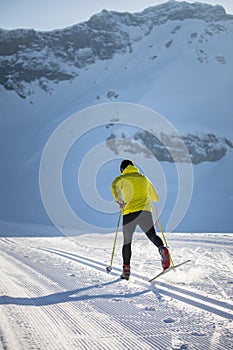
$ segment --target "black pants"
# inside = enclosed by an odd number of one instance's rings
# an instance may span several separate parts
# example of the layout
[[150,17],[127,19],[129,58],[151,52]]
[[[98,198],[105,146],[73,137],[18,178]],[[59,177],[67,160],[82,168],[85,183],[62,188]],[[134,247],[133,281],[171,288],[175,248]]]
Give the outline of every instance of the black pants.
[[137,211],[139,212],[130,213],[123,216],[123,246],[122,250],[123,262],[124,265],[129,265],[131,257],[132,252],[131,250],[131,246],[133,234],[137,226],[138,225],[146,235],[153,243],[157,247],[163,246],[163,242],[161,238],[155,234],[156,233],[151,212],[147,211]]

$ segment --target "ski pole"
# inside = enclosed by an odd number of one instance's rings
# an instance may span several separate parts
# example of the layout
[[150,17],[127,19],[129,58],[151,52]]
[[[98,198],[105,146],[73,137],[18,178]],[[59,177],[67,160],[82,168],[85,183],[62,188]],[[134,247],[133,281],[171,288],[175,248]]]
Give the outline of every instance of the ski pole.
[[115,249],[116,243],[118,232],[119,227],[120,223],[121,215],[121,211],[120,211],[117,224],[115,236],[113,245],[112,250],[110,265],[106,267],[106,269],[108,273],[111,272],[112,268],[113,261]]
[[[153,204],[152,208],[153,206],[153,210],[156,218],[156,221],[159,227],[160,231],[162,234],[165,245],[166,246],[168,247],[168,243],[167,241],[164,233],[160,222],[158,216],[157,211],[154,206]],[[171,262],[173,267],[175,266],[171,255],[170,251],[169,249],[169,254]]]

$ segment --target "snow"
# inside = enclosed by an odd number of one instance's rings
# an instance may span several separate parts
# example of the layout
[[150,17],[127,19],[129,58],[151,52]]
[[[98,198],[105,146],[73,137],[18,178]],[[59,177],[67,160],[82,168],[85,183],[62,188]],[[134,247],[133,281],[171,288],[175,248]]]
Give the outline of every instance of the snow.
[[[178,167],[185,173],[186,164],[173,164],[131,153],[125,150],[116,155],[106,146],[105,141],[114,130],[120,142],[122,132],[130,143],[136,126],[142,120],[146,127],[147,120],[137,115],[130,125],[123,122],[129,119],[115,113],[118,105],[123,103],[157,111],[182,135],[192,133],[199,135],[212,132],[218,136],[232,138],[232,23],[208,23],[202,20],[195,20],[169,21],[154,28],[151,32],[146,25],[140,28],[123,25],[120,29],[127,29],[132,42],[132,52],[118,53],[110,60],[97,61],[80,70],[64,61],[57,62],[59,70],[79,75],[70,81],[53,82],[43,78],[22,86],[25,100],[13,91],[7,91],[0,86],[1,155],[0,280],[0,306],[1,310],[0,333],[0,350],[114,349],[159,350],[218,350],[233,349],[233,275],[232,271],[233,237],[232,231],[233,219],[231,212],[233,201],[232,187],[233,153],[229,150],[221,160],[193,165],[193,188],[191,201],[177,213],[177,233],[170,233],[168,226],[178,197],[189,193],[185,188],[186,182],[180,183]],[[118,279],[122,266],[121,250],[122,238],[121,228],[118,236],[112,272],[107,274],[106,269],[110,261],[118,210],[110,191],[110,183],[118,173],[121,157],[134,159],[157,188],[161,200],[156,205],[164,228],[174,262],[178,263],[191,258],[190,263],[168,273],[151,284],[147,281],[161,271],[160,258],[157,251],[140,231],[134,234],[131,278],[129,282]],[[54,223],[42,203],[39,174],[41,157],[49,138],[72,115],[87,108],[95,112],[92,120],[87,112],[76,127],[61,134],[61,142],[54,153],[55,162],[64,150],[63,143],[70,142],[70,147],[58,172],[61,178],[52,178],[46,193],[56,192],[55,181],[62,180],[61,191],[71,212],[79,221],[79,225],[72,225],[72,216],[66,215],[61,204],[52,197],[52,206],[61,224]],[[26,57],[36,61],[46,58],[46,51],[33,51],[19,55],[18,63]],[[108,119],[98,114],[98,107],[106,103],[114,105]],[[88,126],[88,131],[75,141],[75,133]],[[54,64],[54,53],[49,50],[48,65]],[[85,57],[92,53],[88,47],[78,52]],[[159,126],[153,122],[148,131]],[[102,124],[92,129],[97,120]],[[51,172],[52,160],[47,167]]]
[[113,265],[113,271],[108,275],[106,268],[110,262],[114,233],[105,235],[94,233],[72,237],[6,237],[0,239],[0,304],[1,310],[0,349],[81,349],[128,349],[143,350],[150,349],[169,350],[193,349],[219,350],[232,349],[233,337],[233,299],[232,295],[233,275],[232,270],[233,234],[175,234],[167,233],[166,235],[175,264],[190,258],[192,262],[181,267],[175,272],[170,272],[151,284],[147,281],[161,270],[158,251],[141,232],[136,232],[133,240],[132,273],[130,281],[120,280],[122,235],[119,231]]

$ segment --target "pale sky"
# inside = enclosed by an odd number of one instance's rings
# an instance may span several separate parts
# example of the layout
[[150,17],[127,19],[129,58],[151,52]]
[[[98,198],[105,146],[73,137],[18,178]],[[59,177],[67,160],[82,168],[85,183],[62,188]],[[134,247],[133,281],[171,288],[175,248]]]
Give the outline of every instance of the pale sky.
[[[33,28],[37,30],[50,30],[62,28],[88,20],[93,14],[100,12],[104,9],[122,12],[139,12],[148,7],[157,5],[166,2],[166,0],[0,0],[0,27],[5,29],[26,28]],[[225,9],[227,13],[233,14],[233,0],[202,0],[202,2],[214,5],[221,4]],[[191,3],[196,1],[185,0]]]

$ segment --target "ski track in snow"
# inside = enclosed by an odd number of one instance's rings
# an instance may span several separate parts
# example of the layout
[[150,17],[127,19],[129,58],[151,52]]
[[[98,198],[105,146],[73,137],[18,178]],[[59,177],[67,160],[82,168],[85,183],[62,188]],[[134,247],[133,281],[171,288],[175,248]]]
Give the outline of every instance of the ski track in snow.
[[132,269],[132,276],[129,282],[118,279],[121,269],[121,242],[117,244],[112,274],[107,274],[105,269],[109,262],[114,235],[92,235],[80,236],[73,238],[0,238],[1,252],[0,274],[1,278],[0,295],[1,320],[0,325],[0,349],[94,349],[128,349],[143,350],[152,349],[165,350],[197,349],[210,350],[233,349],[233,301],[232,288],[233,284],[232,259],[233,235],[177,235],[169,237],[170,247],[176,262],[191,258],[193,263],[182,266],[176,273],[172,271],[152,284],[146,282],[159,271],[159,256],[142,234],[135,234],[133,246]]

